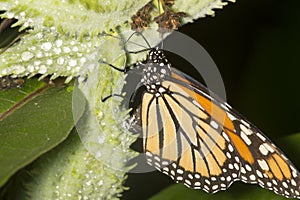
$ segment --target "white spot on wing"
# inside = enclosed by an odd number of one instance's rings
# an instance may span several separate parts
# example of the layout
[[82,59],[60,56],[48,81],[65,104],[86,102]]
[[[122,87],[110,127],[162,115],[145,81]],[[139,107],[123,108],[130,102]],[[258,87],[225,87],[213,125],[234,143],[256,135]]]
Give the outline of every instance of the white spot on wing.
[[252,135],[253,133],[250,129],[246,127],[242,124],[241,123],[240,127],[243,132],[247,135]]
[[226,102],[225,104],[228,108],[232,109],[232,107]]
[[248,146],[251,145],[252,142],[251,141],[247,135],[242,131],[241,134],[240,132],[241,137]]
[[212,120],[211,119],[210,124],[214,129],[218,129],[219,126],[216,121]]
[[230,120],[231,118],[232,122],[233,120],[237,120],[236,119],[231,113],[227,112],[227,114]]
[[255,174],[254,176],[253,174],[249,176],[250,180],[254,180],[252,181],[256,180]]
[[179,174],[183,174],[185,172],[181,169],[177,169],[177,173]]
[[206,178],[205,183],[208,185],[210,185],[210,181],[207,179]]
[[262,173],[258,170],[256,170],[256,174],[261,178],[263,178],[263,177]]
[[228,107],[224,104],[220,103],[222,104],[220,104],[221,106],[224,110],[229,111]]
[[274,152],[274,150],[268,143],[264,143],[265,148],[272,153]]
[[229,151],[231,152],[235,151],[234,150],[231,144],[229,144],[228,147]]
[[241,122],[245,125],[249,127],[250,127],[250,124],[244,120],[242,119],[241,118]]
[[258,133],[255,134],[263,141],[266,141],[266,139],[262,134]]
[[226,152],[227,159],[228,157],[230,159],[231,158],[231,154],[228,152]]
[[250,165],[246,164],[245,166],[248,171],[251,171],[252,169]]
[[268,154],[268,150],[265,148],[264,144],[262,144],[259,146],[259,150],[263,155],[267,155]]
[[202,110],[206,110],[195,100],[192,101],[194,105],[195,105]]
[[234,166],[236,170],[239,170],[239,165],[236,163],[234,163]]
[[229,176],[225,179],[229,182],[231,181],[231,177]]
[[185,183],[188,184],[189,187],[191,184],[191,182],[187,179],[185,179]]
[[146,156],[151,157],[152,157],[152,154],[151,153],[147,151],[146,154]]
[[229,142],[229,139],[226,133],[224,132],[222,132],[222,134],[225,139],[225,140]]
[[214,185],[212,188],[212,190],[216,190],[218,187],[218,185]]
[[165,161],[163,161],[162,164],[164,166],[166,166],[170,164],[169,162]]
[[201,183],[197,181],[197,182],[194,183],[194,186],[200,186],[201,184]]
[[269,171],[269,167],[266,161],[264,160],[258,160],[258,163],[261,168],[262,169],[268,171]]
[[192,174],[188,174],[188,178],[192,180],[194,178]]
[[160,93],[164,93],[166,90],[162,87],[160,87],[159,90]]

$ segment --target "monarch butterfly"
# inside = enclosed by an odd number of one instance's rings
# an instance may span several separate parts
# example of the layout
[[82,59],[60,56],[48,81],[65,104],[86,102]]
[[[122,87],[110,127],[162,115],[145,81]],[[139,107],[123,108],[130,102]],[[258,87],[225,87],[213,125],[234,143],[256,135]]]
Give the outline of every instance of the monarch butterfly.
[[[293,164],[286,157],[281,150],[274,145],[262,132],[243,117],[229,105],[216,97],[212,97],[210,91],[200,83],[182,72],[174,68],[162,49],[156,47],[143,50],[148,52],[146,61],[137,63],[137,67],[142,69],[142,77],[139,85],[144,87],[141,96],[141,102],[135,113],[140,115],[143,137],[143,146],[146,157],[147,163],[170,177],[176,182],[181,182],[188,187],[195,189],[201,189],[209,193],[214,193],[221,190],[225,190],[235,181],[242,181],[246,183],[258,184],[263,188],[272,190],[276,193],[289,198],[300,198],[300,174]],[[107,63],[103,62],[121,71],[126,71]],[[131,96],[136,97],[135,93]]]

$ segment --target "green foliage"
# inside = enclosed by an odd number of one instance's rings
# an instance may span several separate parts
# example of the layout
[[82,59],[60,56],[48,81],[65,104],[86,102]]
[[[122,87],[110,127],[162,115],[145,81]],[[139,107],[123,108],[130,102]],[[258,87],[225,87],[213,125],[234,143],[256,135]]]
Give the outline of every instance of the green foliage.
[[[2,186],[14,173],[57,145],[65,139],[71,130],[74,124],[72,117],[72,108],[70,103],[71,101],[72,93],[66,91],[66,87],[52,87],[49,85],[39,82],[35,79],[31,79],[23,89],[14,89],[7,91],[1,91],[0,94],[1,102],[5,102],[14,103],[1,115],[0,126],[0,158],[1,162],[0,169],[0,186]],[[1,110],[8,108],[8,104],[1,103]]]
[[180,200],[184,199],[203,200],[220,200],[218,199],[227,200],[237,199],[246,200],[250,200],[254,199],[261,200],[269,199],[276,200],[284,200],[287,198],[277,195],[271,191],[267,191],[261,188],[257,184],[256,186],[246,185],[240,185],[242,189],[234,186],[237,183],[234,183],[233,188],[227,189],[229,190],[219,192],[215,194],[209,194],[199,190],[193,190],[188,188],[182,184],[173,185],[164,190],[151,198],[149,200]]
[[[120,53],[120,45],[115,39],[113,43],[98,33],[125,31],[130,30],[130,18],[149,1],[147,0],[134,1],[130,0],[93,1],[89,0],[56,1],[31,1],[27,0],[15,1],[0,1],[0,10],[6,11],[0,17],[5,18],[15,18],[19,20],[13,26],[20,26],[19,30],[26,30],[27,35],[23,36],[21,40],[0,54],[0,76],[13,75],[19,77],[41,75],[40,79],[49,75],[53,79],[63,76],[67,77],[66,83],[75,77],[83,78],[96,74],[93,84],[95,90],[85,93],[83,97],[89,112],[84,114],[82,109],[76,110],[76,120],[83,115],[88,121],[90,115],[94,116],[99,129],[95,129],[95,124],[87,123],[85,130],[89,135],[83,146],[76,135],[71,104],[72,94],[69,87],[53,87],[35,80],[27,80],[23,88],[0,92],[0,112],[5,113],[0,125],[0,156],[1,160],[0,173],[0,182],[2,186],[13,174],[39,157],[28,169],[33,179],[25,184],[31,199],[47,199],[102,198],[117,198],[124,189],[122,185],[125,178],[125,172],[130,168],[125,166],[126,161],[136,155],[128,148],[135,138],[123,129],[121,125],[126,117],[127,111],[118,108],[120,101],[113,100],[108,104],[101,104],[101,98],[113,91],[119,92],[124,83],[124,76],[116,71],[112,73],[110,68],[98,63],[100,57],[117,66],[124,64],[124,58],[116,59]],[[177,0],[173,9],[188,13],[185,23],[206,15],[213,15],[215,8],[221,8],[228,3],[220,0],[192,1]],[[0,32],[1,47],[6,46],[12,38],[3,38],[4,34]],[[146,36],[154,44],[158,43],[160,39],[158,35]],[[60,144],[67,136],[73,128],[72,135],[63,143],[49,153],[43,154]],[[103,145],[96,144],[95,139],[99,135],[103,136]],[[97,157],[95,153],[106,153],[106,157]],[[78,88],[82,90],[83,86],[79,84]],[[137,62],[136,58],[130,62]],[[120,37],[126,38],[127,34]],[[110,165],[114,162],[114,168]],[[2,191],[6,191],[5,186]]]

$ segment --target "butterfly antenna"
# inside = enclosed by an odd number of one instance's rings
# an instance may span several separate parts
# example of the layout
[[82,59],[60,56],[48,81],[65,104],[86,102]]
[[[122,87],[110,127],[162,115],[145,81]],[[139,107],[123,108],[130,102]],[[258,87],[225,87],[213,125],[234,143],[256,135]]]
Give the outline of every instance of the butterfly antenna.
[[[146,48],[145,46],[135,42],[131,41],[128,40],[128,38],[125,42],[124,39],[121,37],[120,37],[107,33],[102,33],[101,36],[109,36],[111,37],[119,40],[122,41],[123,45],[122,43],[123,47],[125,47],[126,43],[134,44],[135,45],[141,47]],[[131,35],[130,37],[132,37]],[[122,48],[124,49],[126,48]]]
[[[126,43],[135,35],[141,36],[146,43],[148,47],[149,48],[145,48],[141,50],[135,51],[127,51],[126,49],[124,50],[128,53],[132,53],[135,54],[151,50],[152,49],[153,49],[148,41],[145,36],[141,33],[136,31],[137,32],[132,33],[125,43],[124,45],[124,47]],[[139,46],[141,46],[140,44]]]
[[146,43],[148,47],[148,49],[151,49],[151,45],[150,44],[146,38],[142,33],[135,31],[136,32],[132,33],[126,41],[125,44],[135,35],[141,36],[144,40]]

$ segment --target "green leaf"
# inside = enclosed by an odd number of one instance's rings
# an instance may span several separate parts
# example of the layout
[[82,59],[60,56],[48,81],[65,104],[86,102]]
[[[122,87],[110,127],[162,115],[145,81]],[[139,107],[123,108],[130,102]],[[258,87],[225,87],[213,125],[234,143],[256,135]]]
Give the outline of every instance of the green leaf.
[[287,157],[291,159],[291,160],[299,170],[300,164],[300,157],[299,159],[300,151],[299,145],[300,143],[300,133],[296,133],[283,138],[279,141],[278,142],[278,143],[283,150]]
[[6,10],[8,11],[1,16],[11,18],[13,17],[19,20],[17,24],[21,24],[25,28],[30,26],[39,29],[45,26],[50,28],[51,27],[61,32],[79,36],[88,35],[95,35],[103,31],[107,31],[111,28],[121,25],[149,1],[150,0],[141,0],[137,1],[125,0],[122,1],[118,0],[103,1],[85,0],[59,1],[61,0],[47,0],[43,1],[35,0],[14,1],[8,0],[9,1],[0,2],[0,10]]
[[38,81],[35,79],[26,79],[25,82],[24,86],[20,89],[19,88],[15,88],[4,91],[0,91],[0,115],[2,119],[3,117],[2,115],[11,108],[19,103],[21,103],[25,98],[30,96],[30,94],[37,90],[38,90],[46,85],[44,82]]
[[[100,141],[104,145],[90,145],[94,147],[106,149],[97,156],[107,154],[106,158],[99,159],[103,164],[103,172],[96,176],[90,174],[90,171],[95,173],[95,169],[100,170],[99,164],[94,166],[91,155],[88,160],[89,164],[84,160],[79,162],[70,155],[70,163],[60,162],[58,157],[59,166],[71,169],[74,163],[92,170],[76,173],[78,177],[93,178],[81,184],[71,170],[67,170],[71,175],[57,177],[57,173],[53,173],[56,181],[48,181],[49,171],[54,172],[58,169],[56,166],[38,176],[35,181],[40,187],[32,187],[38,194],[36,199],[45,198],[45,193],[57,195],[56,199],[65,198],[69,191],[64,186],[78,186],[73,194],[81,194],[85,198],[96,194],[103,198],[111,199],[124,189],[120,187],[125,177],[124,165],[128,157],[133,156],[128,147],[135,138],[122,129],[121,125],[125,118],[125,112],[117,109],[116,103],[107,102],[111,105],[101,105],[100,101],[103,89],[118,87],[122,88],[124,81],[117,75],[113,76],[114,81],[108,80],[111,76],[111,69],[103,66],[96,71],[90,71],[93,66],[99,66],[98,58],[104,58],[114,64],[114,60],[106,59],[118,54],[113,49],[121,47],[118,41],[104,49],[101,44],[110,41],[97,34],[109,30],[125,32],[129,30],[131,18],[137,10],[146,4],[149,0],[131,1],[126,0],[118,1],[108,1],[98,2],[85,0],[81,1],[46,1],[42,3],[36,0],[32,1],[24,1],[0,1],[0,9],[7,10],[1,17],[18,19],[18,23],[13,26],[22,25],[21,29],[27,27],[34,27],[18,42],[5,51],[0,57],[0,76],[12,74],[18,76],[32,76],[42,73],[42,77],[50,75],[52,79],[62,76],[68,77],[67,81],[75,77],[85,78],[87,76],[99,71],[99,78],[94,80],[93,84],[97,90],[91,92],[94,96],[95,101],[87,101],[92,109],[90,113],[96,115],[102,136],[109,137],[98,137],[91,135],[99,140],[93,140],[93,144]],[[185,12],[189,15],[186,23],[206,14],[213,14],[213,9],[222,7],[225,3],[221,0],[206,0],[201,2],[193,0],[189,3],[184,0],[179,0],[177,10]],[[99,192],[99,186],[104,181],[99,181],[103,177],[110,177],[115,184],[110,187],[104,187],[103,194]],[[116,160],[120,161],[120,165],[114,166],[109,170],[105,168]],[[153,46],[161,40],[157,33],[152,36],[156,41]],[[117,188],[119,190],[112,195],[105,195],[109,192],[104,190],[112,191]],[[47,125],[54,122],[60,119],[47,119]],[[58,189],[64,192],[58,192],[50,187],[58,186],[63,185]],[[83,153],[85,149],[81,148],[76,153]],[[89,186],[87,190],[82,190],[83,185]],[[101,77],[107,74],[105,82]],[[42,117],[33,121],[39,123]],[[61,116],[61,112],[57,112],[55,116]],[[153,17],[159,14],[157,10]],[[40,124],[42,128],[50,129]],[[103,54],[98,54],[100,49]],[[131,58],[131,62],[136,62]],[[60,179],[65,179],[66,183]]]
[[[19,20],[13,26],[21,26],[21,30],[28,27],[34,27],[34,29],[29,30],[20,41],[6,50],[0,57],[0,76],[10,75],[23,76],[41,74],[45,76],[52,75],[52,79],[61,76],[67,76],[71,78],[86,74],[85,68],[90,55],[98,49],[103,39],[98,33],[123,30],[121,32],[127,32],[131,30],[130,24],[132,16],[141,8],[147,4],[150,0],[143,0],[135,1],[127,0],[93,1],[89,0],[75,1],[57,1],[49,0],[41,2],[36,0],[13,1],[0,1],[0,10],[7,11],[0,16],[4,18],[14,18]],[[183,19],[184,23],[192,22],[196,19],[208,15],[214,15],[216,9],[220,9],[231,1],[215,0],[204,0],[200,1],[190,0],[177,0],[172,7],[175,11],[185,12],[188,16]],[[161,38],[157,32],[152,36],[156,39],[152,45],[158,44]],[[157,24],[153,22],[149,25],[153,30],[157,30]],[[153,14],[153,18],[159,15],[157,8]],[[113,55],[116,53],[110,49],[106,49]],[[125,38],[121,33],[121,37]]]
[[8,107],[8,105],[2,102],[14,102],[14,106],[1,117],[0,118],[0,158],[1,162],[0,169],[0,187],[18,170],[34,160],[41,155],[54,147],[65,139],[74,125],[74,122],[72,116],[72,93],[67,91],[67,87],[55,87],[40,83],[36,80],[29,83],[22,89],[1,92],[1,108],[2,110]]
[[287,198],[276,194],[270,191],[263,189],[257,185],[253,185],[240,183],[234,183],[230,188],[225,191],[222,191],[215,194],[209,194],[201,190],[195,190],[188,188],[182,184],[175,184],[169,187],[151,198],[149,200],[180,200],[184,199],[203,200],[220,200],[218,199],[227,200],[237,199],[248,200],[253,200],[251,199],[262,200],[268,199],[277,200],[283,200]]

